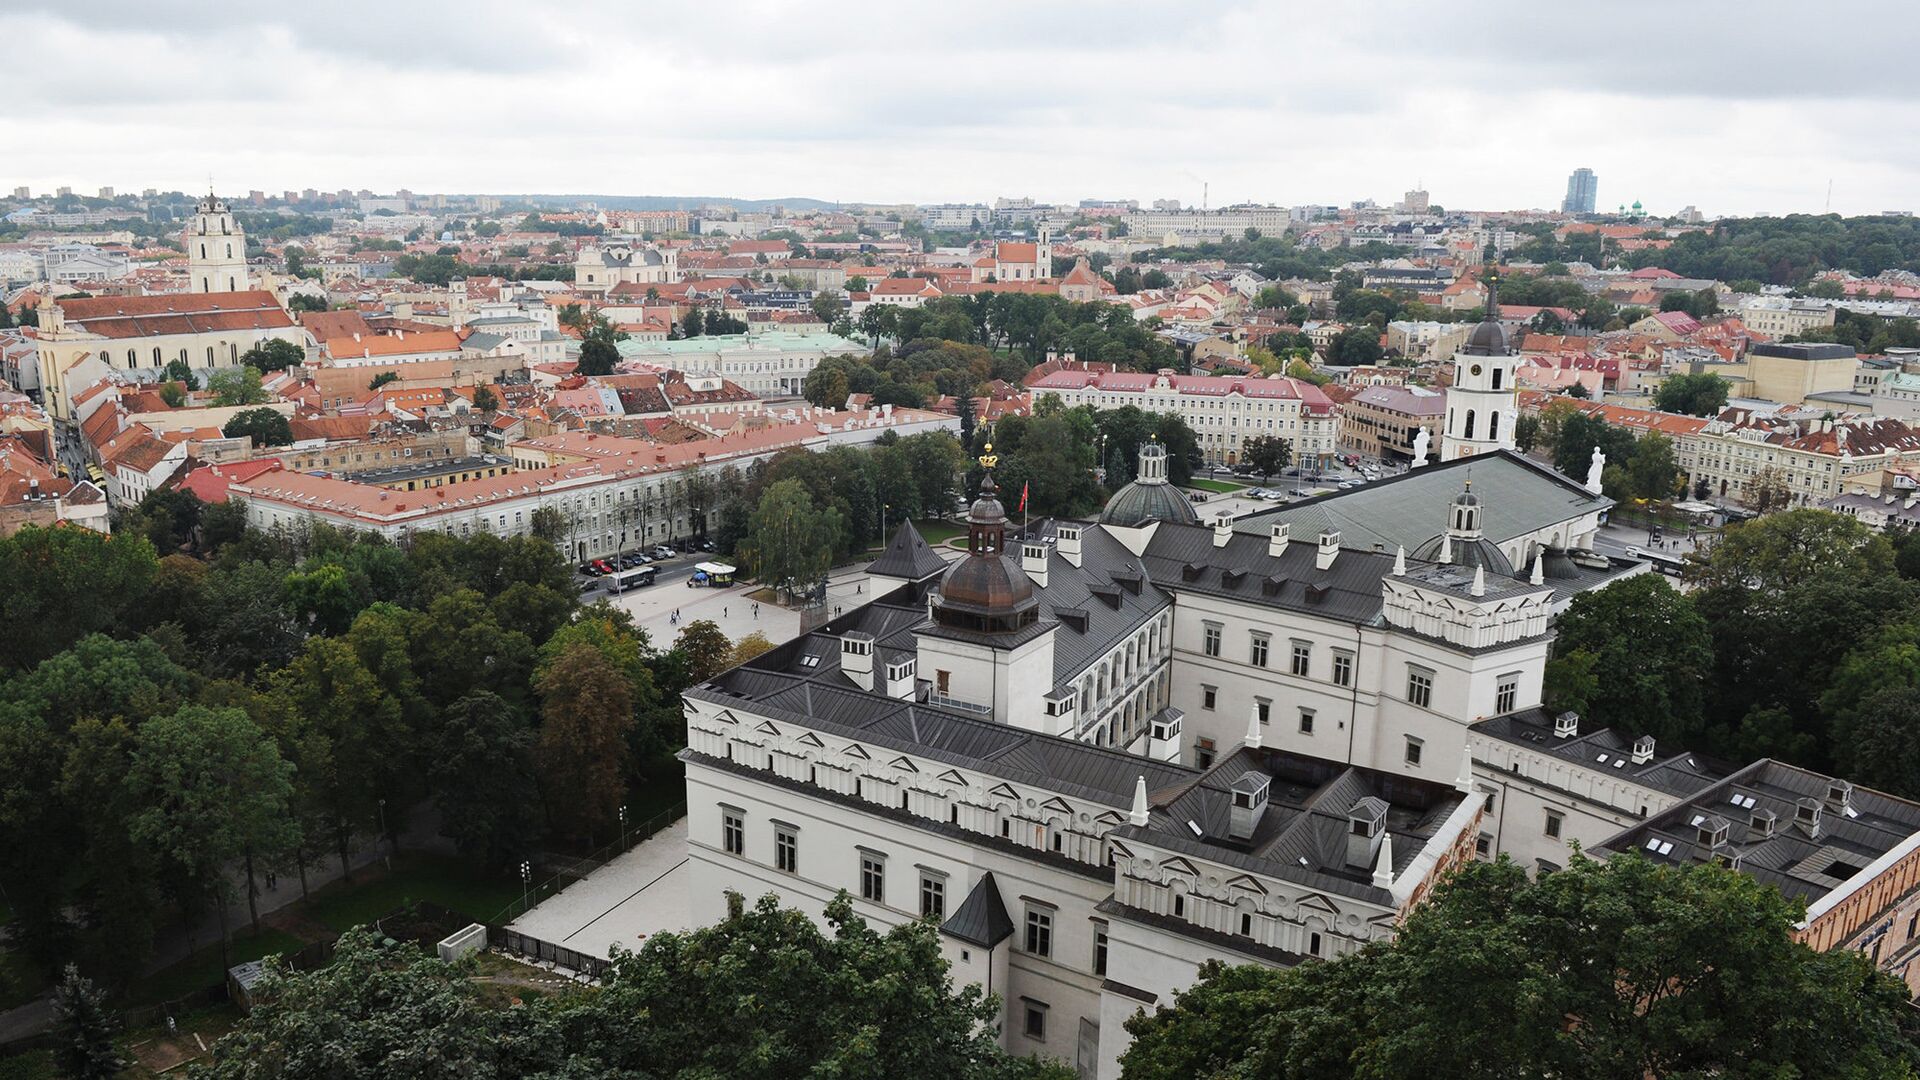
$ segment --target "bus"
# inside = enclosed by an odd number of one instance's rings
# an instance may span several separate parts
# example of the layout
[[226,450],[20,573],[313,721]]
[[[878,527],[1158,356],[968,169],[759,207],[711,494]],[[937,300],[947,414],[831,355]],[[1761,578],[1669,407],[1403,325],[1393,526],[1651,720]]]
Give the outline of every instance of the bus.
[[1683,576],[1686,566],[1686,560],[1679,556],[1668,553],[1649,551],[1636,547],[1628,547],[1625,553],[1630,557],[1648,562],[1655,571],[1673,577]]
[[632,589],[654,584],[657,574],[657,567],[646,565],[618,572],[606,578],[608,591],[618,594]]

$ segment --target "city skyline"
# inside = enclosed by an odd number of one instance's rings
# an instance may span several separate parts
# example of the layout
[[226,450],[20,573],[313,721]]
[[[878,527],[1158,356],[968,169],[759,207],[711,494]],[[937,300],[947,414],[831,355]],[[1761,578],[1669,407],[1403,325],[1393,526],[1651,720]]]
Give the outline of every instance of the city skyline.
[[[14,151],[6,186],[197,190],[210,172],[221,191],[356,188],[485,193],[595,192],[928,203],[1026,196],[1053,203],[1096,197],[1293,205],[1391,201],[1419,180],[1446,207],[1503,210],[1557,207],[1568,171],[1583,164],[1608,179],[1605,206],[1640,201],[1658,215],[1692,204],[1715,216],[1823,211],[1859,214],[1906,208],[1920,184],[1920,147],[1885,138],[1884,111],[1912,107],[1914,88],[1750,78],[1752,70],[1819,71],[1835,44],[1727,26],[1710,11],[1622,4],[1615,26],[1658,15],[1662,34],[1612,38],[1567,13],[1479,3],[1458,28],[1423,26],[1410,5],[1379,4],[1379,16],[1336,26],[1281,20],[1259,5],[1237,4],[1174,24],[1148,7],[1099,20],[1023,8],[1019,40],[957,41],[927,12],[884,11],[890,34],[871,34],[881,9],[851,6],[802,24],[771,5],[747,5],[721,38],[696,14],[585,6],[572,19],[531,21],[517,8],[481,5],[454,19],[429,11],[347,6],[341,16],[315,17],[208,4],[158,20],[129,6],[0,14],[0,29],[23,48],[16,110],[0,127]],[[1896,63],[1897,27],[1849,46],[1848,66],[1870,68]],[[1378,60],[1417,48],[1434,78],[1380,79]],[[74,56],[165,58],[164,65],[95,63],[83,88],[57,74]],[[1570,53],[1565,39],[1582,32],[1596,39]],[[1766,4],[1743,27],[1768,24]]]

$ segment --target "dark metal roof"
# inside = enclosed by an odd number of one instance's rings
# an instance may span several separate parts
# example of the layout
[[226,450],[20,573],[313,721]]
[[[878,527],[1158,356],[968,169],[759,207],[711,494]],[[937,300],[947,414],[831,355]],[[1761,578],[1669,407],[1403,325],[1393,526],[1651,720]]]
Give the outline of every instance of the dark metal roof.
[[990,949],[1013,934],[1014,927],[991,872],[986,872],[979,880],[963,902],[941,926],[942,933],[982,948]]
[[868,573],[920,582],[947,569],[947,562],[939,555],[910,522],[903,522],[885,551],[867,567]]
[[[1828,894],[1920,830],[1920,803],[1849,785],[1845,808],[1830,798],[1835,778],[1770,759],[1763,759],[1694,794],[1691,798],[1609,839],[1594,850],[1600,857],[1633,850],[1654,862],[1673,865],[1707,862],[1717,857],[1733,860],[1735,869],[1775,887],[1789,897],[1813,902]],[[1727,826],[1724,846],[1716,850],[1701,836],[1701,826],[1722,818]],[[1803,803],[1819,808],[1819,829],[1810,831],[1795,819]],[[1773,816],[1773,836],[1767,836],[1754,822],[1763,812]]]
[[1444,526],[1467,469],[1481,503],[1481,530],[1498,545],[1612,506],[1613,500],[1594,494],[1559,473],[1512,452],[1503,450],[1419,468],[1351,490],[1336,492],[1252,515],[1235,523],[1235,531],[1266,536],[1274,523],[1289,522],[1296,537],[1307,538],[1328,530],[1339,531],[1348,547],[1363,547],[1379,542],[1389,554],[1401,546],[1411,551]]
[[1554,734],[1554,717],[1543,708],[1532,708],[1492,717],[1471,726],[1473,732],[1582,765],[1590,769],[1612,773],[1645,786],[1683,797],[1703,789],[1733,773],[1734,767],[1722,761],[1688,751],[1671,752],[1661,755],[1656,744],[1655,756],[1642,765],[1631,762],[1634,738],[1613,728],[1599,728],[1563,738]]
[[1328,570],[1317,569],[1317,534],[1294,534],[1283,555],[1271,556],[1267,536],[1235,532],[1224,546],[1215,547],[1213,528],[1162,523],[1156,528],[1142,557],[1155,584],[1171,589],[1233,598],[1244,602],[1296,611],[1338,621],[1369,625],[1379,618],[1382,605],[1382,579],[1392,573],[1394,553],[1342,549]]
[[[1154,811],[1147,826],[1120,826],[1111,835],[1120,839],[1137,839],[1159,847],[1385,906],[1394,906],[1390,892],[1372,885],[1373,866],[1351,866],[1347,861],[1349,814],[1356,805],[1372,798],[1385,806],[1385,831],[1393,836],[1393,863],[1396,874],[1413,864],[1430,838],[1467,796],[1452,786],[1301,755],[1274,748],[1241,747],[1221,759],[1199,779],[1172,792],[1157,792],[1150,798]],[[1249,840],[1229,838],[1234,781],[1250,771],[1270,777],[1266,809]]]

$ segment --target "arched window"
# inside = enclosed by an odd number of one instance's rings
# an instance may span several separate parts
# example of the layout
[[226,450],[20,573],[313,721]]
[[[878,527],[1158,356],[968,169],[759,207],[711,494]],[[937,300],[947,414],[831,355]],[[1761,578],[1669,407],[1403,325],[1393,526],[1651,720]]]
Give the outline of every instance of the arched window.
[[137,367],[137,354],[135,349],[129,348],[127,352],[127,362],[129,369]]
[[206,246],[203,242],[200,246],[200,257],[204,260],[207,255]]
[[206,355],[208,367],[211,368],[215,365],[215,354],[213,346],[208,346],[206,350]]
[[1468,439],[1474,438],[1475,428],[1475,414],[1474,410],[1467,410],[1465,414],[1464,437]]
[[1496,440],[1499,438],[1498,432],[1500,416],[1497,411],[1490,414],[1489,421],[1488,438]]
[[162,366],[162,353],[159,347],[153,348],[153,363],[156,368]]

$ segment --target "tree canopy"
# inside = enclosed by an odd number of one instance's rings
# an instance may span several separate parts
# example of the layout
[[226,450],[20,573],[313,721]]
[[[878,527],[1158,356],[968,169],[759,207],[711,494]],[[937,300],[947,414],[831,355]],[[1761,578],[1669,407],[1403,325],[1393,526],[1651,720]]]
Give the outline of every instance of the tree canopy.
[[1597,863],[1576,853],[1566,868],[1532,880],[1511,861],[1469,862],[1407,916],[1397,936],[1336,960],[1281,969],[1208,965],[1199,982],[1168,1006],[1128,1021],[1136,1040],[1121,1060],[1128,1080],[1248,1077],[1311,1080],[1437,1076],[1468,1080],[1552,1076],[1578,1080],[1637,1080],[1641,1077],[1909,1077],[1920,1058],[1904,987],[1853,950],[1817,952],[1791,938],[1803,907],[1751,877],[1708,864],[1661,868],[1631,853]]

